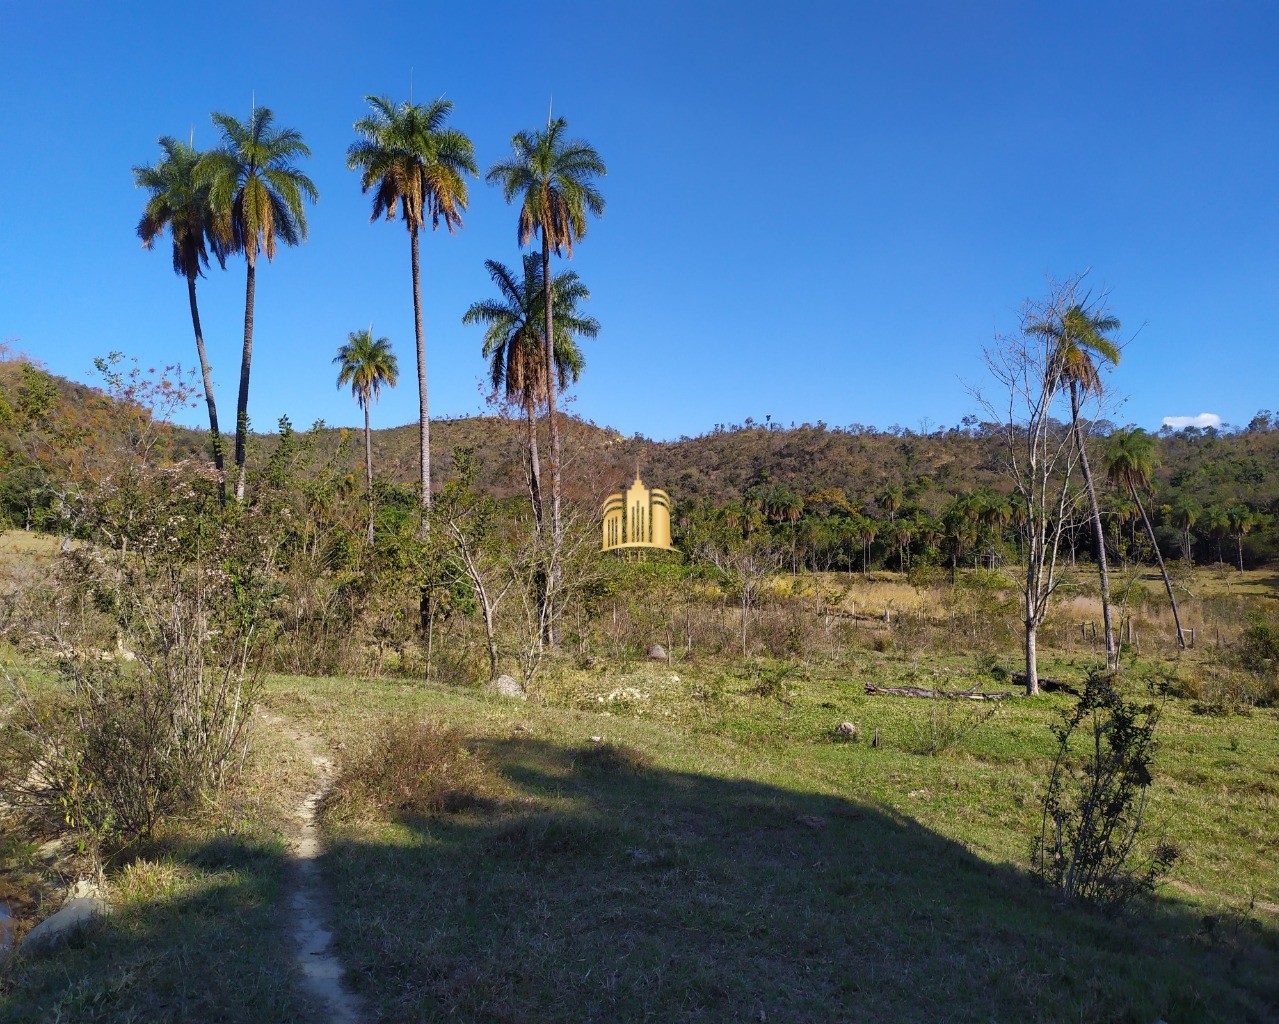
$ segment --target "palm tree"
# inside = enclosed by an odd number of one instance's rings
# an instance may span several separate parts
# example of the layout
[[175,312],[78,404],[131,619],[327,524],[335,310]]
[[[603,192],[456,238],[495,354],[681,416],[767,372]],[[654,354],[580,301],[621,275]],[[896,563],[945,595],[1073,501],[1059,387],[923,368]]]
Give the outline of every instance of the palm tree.
[[1224,567],[1224,559],[1222,549],[1222,541],[1230,534],[1231,526],[1229,514],[1226,508],[1218,504],[1214,504],[1207,509],[1204,516],[1205,524],[1208,533],[1216,542],[1219,568]]
[[1200,518],[1202,510],[1193,500],[1183,496],[1171,507],[1170,514],[1172,523],[1181,531],[1183,556],[1189,563],[1193,564],[1190,530]]
[[1140,491],[1149,489],[1153,472],[1158,463],[1154,438],[1140,427],[1114,431],[1109,439],[1103,455],[1103,463],[1109,481],[1126,489],[1136,505],[1150,541],[1168,594],[1175,622],[1178,646],[1183,649],[1186,645],[1173,588],[1157,543],[1151,523],[1140,497]]
[[340,366],[336,384],[339,389],[349,385],[357,403],[364,413],[364,429],[366,484],[368,503],[367,542],[372,545],[374,538],[373,466],[371,441],[370,404],[379,398],[382,386],[395,387],[398,382],[398,361],[391,349],[389,340],[384,337],[374,340],[371,329],[348,333],[347,342],[340,346],[333,362]]
[[[549,267],[550,252],[571,257],[575,241],[586,235],[588,213],[601,217],[606,203],[593,180],[606,174],[606,167],[596,150],[585,141],[568,138],[565,118],[549,120],[544,130],[518,132],[512,137],[513,155],[492,165],[485,179],[500,186],[507,204],[519,197],[520,205],[517,234],[520,246],[528,244],[535,234],[540,235],[543,285],[545,293],[543,345],[547,379],[553,375],[554,306],[550,296],[552,278]],[[552,534],[556,549],[562,540],[560,467],[561,459],[560,437],[556,415],[555,389],[547,389],[547,399],[551,446]]]
[[190,145],[166,136],[158,140],[164,156],[155,165],[133,168],[135,187],[146,188],[149,195],[136,231],[144,248],[150,249],[168,227],[171,235],[174,273],[186,278],[190,310],[209,417],[212,451],[219,480],[219,497],[225,501],[224,454],[219,427],[211,372],[203,337],[196,295],[196,280],[208,265],[210,252],[224,270],[228,242],[219,232],[209,201],[209,191],[197,172],[201,154]]
[[236,500],[242,502],[244,497],[248,423],[248,403],[253,341],[257,257],[262,254],[272,261],[280,242],[291,247],[305,241],[308,234],[303,201],[317,202],[319,193],[311,179],[294,166],[294,160],[311,154],[297,130],[273,127],[274,116],[270,108],[254,108],[247,123],[228,114],[214,113],[211,119],[222,135],[222,146],[202,157],[198,175],[208,188],[209,199],[219,234],[228,239],[231,250],[244,254],[247,266],[244,332],[238,395],[235,457],[237,470]]
[[426,364],[421,291],[419,232],[429,217],[433,231],[443,222],[451,235],[462,225],[461,213],[468,207],[467,174],[478,175],[472,142],[463,132],[445,126],[454,105],[441,98],[426,104],[404,103],[397,107],[386,97],[366,96],[373,112],[353,125],[360,139],[348,148],[347,167],[360,172],[362,191],[374,193],[371,221],[401,216],[409,233],[419,396],[420,500],[423,510],[430,509],[430,442]]
[[1231,529],[1237,541],[1238,563],[1240,572],[1244,572],[1244,567],[1242,550],[1243,538],[1256,524],[1256,517],[1254,512],[1247,506],[1243,504],[1236,504],[1229,509],[1227,513]]
[[[502,298],[474,303],[463,316],[463,323],[485,325],[483,356],[490,360],[490,379],[494,389],[503,391],[508,401],[519,404],[525,413],[530,462],[529,482],[536,523],[540,530],[543,522],[540,462],[536,424],[536,407],[546,400],[547,389],[543,343],[545,290],[543,286],[541,261],[536,253],[523,255],[523,277],[518,277],[501,262],[489,260],[484,263]],[[578,314],[577,303],[589,299],[590,293],[574,271],[555,274],[551,287],[555,330],[554,365],[559,392],[578,379],[585,362],[574,337],[597,337],[601,326],[594,318]]]
[[1068,385],[1071,404],[1071,427],[1089,500],[1100,583],[1107,665],[1112,672],[1118,667],[1118,650],[1112,626],[1109,576],[1101,514],[1090,468],[1080,417],[1081,399],[1084,394],[1101,392],[1103,386],[1096,359],[1118,365],[1120,350],[1107,335],[1119,330],[1121,325],[1118,319],[1074,302],[1057,320],[1044,320],[1030,326],[1029,332],[1048,339],[1055,347],[1049,366],[1059,382]]
[[895,523],[896,512],[901,508],[904,500],[904,495],[901,487],[893,485],[886,488],[879,498],[879,505],[888,513],[890,523]]

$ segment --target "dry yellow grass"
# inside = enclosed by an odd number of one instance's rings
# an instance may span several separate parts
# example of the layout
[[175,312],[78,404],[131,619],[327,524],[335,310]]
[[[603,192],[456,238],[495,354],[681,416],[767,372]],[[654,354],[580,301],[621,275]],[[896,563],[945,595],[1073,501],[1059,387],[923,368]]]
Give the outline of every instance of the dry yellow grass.
[[60,539],[50,535],[29,531],[13,529],[0,532],[0,562],[13,557],[22,558],[52,559],[59,551]]

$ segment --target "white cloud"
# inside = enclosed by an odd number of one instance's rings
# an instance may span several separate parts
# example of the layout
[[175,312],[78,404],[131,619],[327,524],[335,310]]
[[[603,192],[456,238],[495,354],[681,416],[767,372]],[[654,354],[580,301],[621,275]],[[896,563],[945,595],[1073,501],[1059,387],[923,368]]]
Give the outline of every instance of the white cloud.
[[1196,427],[1201,429],[1221,426],[1223,420],[1218,414],[1204,412],[1194,416],[1173,416],[1163,417],[1162,425],[1178,430],[1188,427]]

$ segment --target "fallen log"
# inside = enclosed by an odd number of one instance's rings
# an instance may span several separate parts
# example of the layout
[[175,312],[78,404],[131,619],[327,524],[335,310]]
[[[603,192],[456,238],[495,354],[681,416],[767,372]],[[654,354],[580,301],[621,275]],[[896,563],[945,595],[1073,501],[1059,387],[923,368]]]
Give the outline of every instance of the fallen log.
[[[1043,677],[1038,679],[1040,690],[1047,692],[1064,692],[1077,697],[1082,695],[1080,690],[1072,684],[1059,680]],[[1012,672],[1012,681],[1016,684],[1025,686],[1026,681],[1026,672]]]
[[962,691],[933,690],[920,687],[882,687],[867,683],[864,691],[869,695],[889,695],[924,698],[961,699],[983,701],[999,700],[1019,696],[1010,691],[984,692],[973,689]]

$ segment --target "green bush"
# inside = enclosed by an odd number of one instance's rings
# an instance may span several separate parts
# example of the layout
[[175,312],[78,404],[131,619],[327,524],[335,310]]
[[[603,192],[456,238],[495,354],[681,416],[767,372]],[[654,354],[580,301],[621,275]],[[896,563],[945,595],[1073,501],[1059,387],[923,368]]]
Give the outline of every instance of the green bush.
[[1252,616],[1250,623],[1233,649],[1234,661],[1245,670],[1261,676],[1274,676],[1279,670],[1279,630],[1259,616]]
[[1166,842],[1156,843],[1142,866],[1133,865],[1144,822],[1144,814],[1156,745],[1154,734],[1160,716],[1157,704],[1129,702],[1118,693],[1110,676],[1093,671],[1078,702],[1053,729],[1059,747],[1043,802],[1039,834],[1032,847],[1032,859],[1037,875],[1069,901],[1090,903],[1116,911],[1138,896],[1150,892],[1177,859],[1176,849]]

